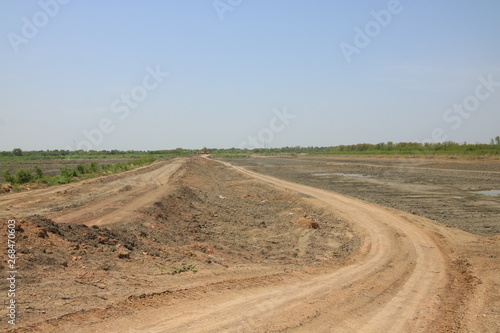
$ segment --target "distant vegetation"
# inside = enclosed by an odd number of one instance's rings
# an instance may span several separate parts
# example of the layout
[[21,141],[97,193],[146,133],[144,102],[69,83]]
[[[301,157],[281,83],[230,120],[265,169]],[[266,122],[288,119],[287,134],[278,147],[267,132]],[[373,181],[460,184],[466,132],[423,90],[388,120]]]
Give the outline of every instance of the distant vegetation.
[[295,155],[299,154],[316,155],[377,155],[393,155],[436,156],[440,155],[469,157],[473,158],[490,157],[500,158],[500,135],[491,140],[490,144],[480,144],[482,143],[471,144],[463,143],[461,144],[449,141],[441,143],[405,143],[407,142],[395,143],[391,142],[374,144],[363,143],[363,144],[333,146],[329,147],[294,147],[272,148],[266,149],[262,148],[249,150],[233,148],[229,149],[210,149],[210,152],[217,157],[244,157],[252,154],[271,155]]
[[82,163],[77,165],[74,169],[63,166],[60,167],[60,175],[49,177],[43,175],[43,170],[38,166],[34,166],[34,172],[30,169],[18,169],[13,175],[7,170],[3,170],[2,175],[5,182],[14,185],[20,185],[30,183],[42,183],[50,186],[53,185],[65,184],[83,179],[90,178],[105,174],[116,173],[129,170],[139,166],[153,163],[156,158],[150,157],[143,158],[112,164],[105,164],[99,165],[99,163],[95,161],[88,163]]
[[91,151],[48,150],[44,151],[23,151],[18,148],[8,152],[0,152],[0,161],[15,161],[61,159],[71,160],[76,159],[90,159],[151,158],[157,159],[189,156],[204,152],[220,157],[244,157],[254,154],[274,155],[279,154],[337,155],[456,155],[483,156],[500,156],[500,135],[490,140],[490,144],[479,143],[471,144],[448,141],[441,143],[427,143],[405,142],[395,143],[391,142],[374,144],[364,143],[360,144],[323,147],[302,147],[262,148],[248,149],[234,148],[222,149],[205,147],[199,150],[178,148],[171,150],[139,151],[130,150],[126,151],[115,150]]
[[192,155],[194,151],[180,148],[171,150],[141,151],[135,151],[131,150],[125,151],[114,150],[92,151],[86,151],[80,150],[76,151],[64,150],[51,150],[29,151],[24,151],[19,148],[16,148],[12,151],[6,151],[0,152],[0,161],[14,161],[37,160],[62,159],[66,159],[70,160],[75,159],[102,159],[111,158],[115,159],[124,158],[137,158],[152,157],[158,159]]
[[351,145],[343,145],[327,147],[293,147],[242,149],[238,148],[220,149],[215,148],[211,149],[205,147],[200,150],[192,150],[179,148],[172,150],[140,151],[121,151],[117,150],[89,151],[50,150],[42,151],[23,151],[19,148],[6,152],[0,152],[0,162],[18,162],[36,160],[62,159],[66,160],[85,159],[96,159],[102,162],[103,160],[124,158],[135,160],[113,164],[103,164],[99,166],[97,162],[79,164],[74,170],[64,166],[60,170],[60,175],[51,177],[44,177],[42,169],[35,165],[34,170],[17,169],[13,175],[7,169],[2,172],[3,181],[13,184],[23,184],[37,182],[43,182],[51,185],[68,183],[82,178],[86,178],[105,173],[118,172],[130,169],[133,165],[137,166],[147,164],[157,159],[188,156],[206,152],[218,157],[247,157],[253,154],[268,155],[289,155],[294,156],[300,154],[329,156],[334,155],[378,155],[433,156],[454,156],[476,158],[485,158],[489,157],[500,158],[500,135],[490,140],[489,144],[478,143],[474,144],[463,143],[461,144],[449,141],[441,143],[423,143],[407,142],[395,143],[391,142],[374,144],[367,143]]

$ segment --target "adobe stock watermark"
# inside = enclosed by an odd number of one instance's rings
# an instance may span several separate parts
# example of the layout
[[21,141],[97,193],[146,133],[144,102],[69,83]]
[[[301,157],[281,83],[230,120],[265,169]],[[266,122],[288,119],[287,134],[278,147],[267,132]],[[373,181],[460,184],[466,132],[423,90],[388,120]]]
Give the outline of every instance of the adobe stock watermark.
[[354,27],[355,36],[354,34],[352,45],[344,41],[338,44],[346,60],[350,64],[352,61],[352,56],[355,54],[360,54],[362,50],[369,46],[373,39],[380,35],[383,29],[388,27],[392,21],[393,17],[402,13],[403,7],[399,0],[390,0],[387,4],[386,8],[379,11],[373,10],[369,12],[373,19],[369,21],[365,24],[363,29],[357,26]]
[[[478,77],[479,84],[475,88],[474,93],[465,97],[461,103],[455,104],[443,113],[442,118],[445,123],[450,125],[452,130],[457,130],[462,126],[463,122],[467,119],[479,109],[481,104],[492,96],[500,86],[500,82],[494,81],[493,74],[489,74],[487,78],[483,76]],[[447,141],[448,137],[445,130],[441,127],[437,127],[432,130],[430,138],[423,141],[424,142],[433,142],[435,143]]]
[[16,220],[12,219],[7,221],[6,225],[7,231],[7,241],[4,245],[7,249],[7,260],[4,261],[7,263],[7,271],[8,277],[5,279],[8,281],[8,285],[7,294],[8,298],[4,305],[7,303],[7,310],[8,324],[15,326],[16,324],[17,309],[16,311],[17,303],[16,293],[17,287],[17,266],[16,262],[17,258],[16,227]]
[[[165,79],[170,73],[160,71],[160,65],[156,65],[155,70],[148,65],[145,69],[147,73],[142,79],[142,83],[133,87],[128,94],[123,94],[112,102],[110,106],[111,112],[117,115],[119,120],[124,121],[130,116],[130,111],[139,107],[140,103],[144,101],[150,92],[158,88]],[[111,134],[116,128],[116,121],[106,117],[101,119],[98,123],[96,127],[89,130],[85,129],[81,132],[85,138],[81,140],[75,145],[74,149],[79,150],[92,150],[102,144],[106,135]],[[67,146],[66,150],[72,150],[72,148]]]
[[40,10],[34,13],[31,17],[31,19],[25,16],[21,18],[22,25],[21,27],[20,34],[13,32],[8,32],[7,37],[15,53],[19,53],[21,45],[24,45],[37,36],[41,28],[45,27],[49,22],[52,19],[60,12],[61,7],[68,4],[71,0],[40,0],[38,3]]
[[214,0],[212,4],[220,20],[220,21],[224,21],[224,15],[228,12],[233,12],[235,8],[241,5],[243,1],[244,0]]
[[273,111],[274,116],[270,120],[268,126],[263,128],[258,132],[256,136],[249,135],[246,140],[245,140],[238,145],[238,148],[243,149],[253,149],[261,147],[265,147],[268,148],[268,146],[274,139],[276,134],[280,133],[285,130],[286,126],[290,124],[292,119],[296,118],[296,115],[288,113],[285,106],[282,111],[275,109]]

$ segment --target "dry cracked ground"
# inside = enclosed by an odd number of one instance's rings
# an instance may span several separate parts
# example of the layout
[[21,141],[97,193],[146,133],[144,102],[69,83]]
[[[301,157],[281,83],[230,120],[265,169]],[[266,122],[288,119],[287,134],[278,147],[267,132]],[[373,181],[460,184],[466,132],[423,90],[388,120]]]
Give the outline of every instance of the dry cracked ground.
[[[172,159],[124,173],[56,187],[0,195],[1,220],[16,219],[17,278],[16,283],[16,326],[8,325],[4,306],[0,329],[17,332],[498,332],[500,319],[499,198],[475,192],[500,189],[500,161],[461,161],[360,158],[256,158],[216,161],[199,158]],[[0,292],[5,306],[9,287],[2,282]],[[8,230],[4,227],[0,232],[4,244]],[[8,270],[5,260],[0,270]]]

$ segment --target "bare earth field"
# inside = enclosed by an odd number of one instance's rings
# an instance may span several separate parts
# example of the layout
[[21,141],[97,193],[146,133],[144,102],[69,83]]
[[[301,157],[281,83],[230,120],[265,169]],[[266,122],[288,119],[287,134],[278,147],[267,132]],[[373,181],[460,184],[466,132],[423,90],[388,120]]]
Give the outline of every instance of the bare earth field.
[[[244,165],[256,171],[295,182],[337,192],[382,205],[402,210],[434,220],[442,224],[464,230],[478,235],[491,236],[500,234],[500,161],[496,160],[475,161],[459,160],[384,158],[350,158],[346,157],[328,158],[308,158],[255,158],[226,160],[237,165]],[[475,193],[475,192],[496,190],[496,196]]]
[[[421,160],[322,158],[252,158],[219,162],[198,158],[165,161],[124,173],[56,187],[0,195],[1,220],[16,219],[17,278],[16,283],[16,326],[8,325],[5,306],[2,310],[0,329],[12,332],[445,332],[498,332],[500,319],[499,197],[475,194],[474,191],[500,189],[500,163]],[[6,305],[8,285],[0,284],[1,301]],[[0,232],[0,239],[4,242],[7,232],[5,226]],[[0,269],[7,272],[4,260]]]

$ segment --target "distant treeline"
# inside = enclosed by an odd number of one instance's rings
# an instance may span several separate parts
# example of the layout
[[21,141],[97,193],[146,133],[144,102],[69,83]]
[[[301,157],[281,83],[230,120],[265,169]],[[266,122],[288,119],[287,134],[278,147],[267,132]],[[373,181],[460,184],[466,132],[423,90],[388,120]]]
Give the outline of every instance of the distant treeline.
[[121,158],[136,158],[153,157],[157,159],[187,156],[203,153],[209,153],[218,157],[244,157],[252,154],[273,155],[285,154],[290,155],[302,154],[315,155],[465,155],[475,157],[500,156],[500,135],[487,144],[480,143],[472,144],[448,141],[440,143],[428,143],[406,142],[395,143],[391,142],[374,144],[364,143],[360,144],[323,147],[301,147],[263,148],[247,149],[235,148],[221,149],[217,148],[187,149],[179,148],[171,150],[139,151],[130,150],[124,151],[117,150],[89,151],[50,150],[42,151],[23,151],[17,148],[9,152],[0,152],[0,160],[25,160],[48,159],[90,159]]
[[140,151],[130,150],[125,151],[117,150],[87,151],[79,150],[75,151],[65,150],[50,150],[28,151],[24,151],[19,148],[17,148],[12,151],[4,151],[0,152],[0,160],[34,160],[57,159],[102,159],[111,158],[115,159],[124,158],[130,159],[135,158],[139,158],[152,157],[157,159],[184,156],[188,156],[194,154],[194,150],[188,150],[180,148],[169,150]]
[[465,155],[475,157],[500,156],[500,137],[496,137],[490,144],[483,144],[479,143],[473,144],[469,144],[465,143],[461,144],[449,141],[441,143],[422,143],[408,142],[395,143],[391,142],[374,144],[363,143],[363,144],[333,146],[329,147],[293,147],[271,148],[259,148],[250,150],[233,148],[229,149],[208,149],[212,154],[221,157],[243,157],[252,154],[272,155],[285,154],[289,154],[294,155],[298,154],[319,155],[416,155],[420,156],[425,155]]

